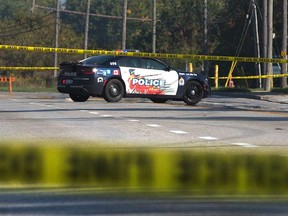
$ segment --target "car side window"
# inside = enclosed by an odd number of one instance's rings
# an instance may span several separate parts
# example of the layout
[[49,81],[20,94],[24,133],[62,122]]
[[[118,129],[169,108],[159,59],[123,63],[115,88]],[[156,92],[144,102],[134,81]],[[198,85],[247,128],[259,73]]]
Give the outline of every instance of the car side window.
[[140,68],[140,63],[139,59],[135,58],[123,58],[119,60],[118,63],[121,66],[125,67],[129,67]]
[[90,57],[79,62],[86,64],[87,65],[102,65],[107,63],[105,62],[109,62],[109,61],[114,59],[116,57],[112,56],[94,56]]
[[163,63],[157,61],[153,59],[142,59],[142,67],[146,69],[153,69],[160,70],[164,70],[168,67],[166,65],[162,64]]

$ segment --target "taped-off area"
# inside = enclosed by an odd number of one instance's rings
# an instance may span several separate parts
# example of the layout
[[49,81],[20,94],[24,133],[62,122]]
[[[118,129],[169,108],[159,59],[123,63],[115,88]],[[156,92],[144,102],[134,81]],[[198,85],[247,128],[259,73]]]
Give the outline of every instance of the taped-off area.
[[218,61],[226,61],[249,62],[261,62],[282,63],[288,63],[288,59],[271,59],[267,58],[245,57],[220,56],[199,55],[191,54],[172,54],[154,53],[132,52],[111,51],[103,50],[88,50],[80,49],[58,48],[38,47],[26,46],[4,45],[0,45],[0,49],[5,50],[17,50],[21,51],[40,52],[52,52],[63,53],[78,54],[101,55],[110,55],[129,56],[140,57],[163,58],[169,58],[184,59],[195,60]]
[[14,77],[0,77],[0,82],[15,82],[16,80],[16,78]]
[[100,190],[105,189],[116,190],[120,188],[128,192],[158,192],[187,193],[193,195],[280,195],[284,196],[288,195],[288,157],[270,153],[263,153],[259,155],[240,153],[216,153],[187,150],[183,151],[179,150],[155,149],[115,149],[72,147],[52,147],[46,146],[40,147],[30,146],[0,146],[0,184],[4,187],[24,187],[29,186],[44,187],[51,186],[70,187],[74,186],[85,187],[93,187]]

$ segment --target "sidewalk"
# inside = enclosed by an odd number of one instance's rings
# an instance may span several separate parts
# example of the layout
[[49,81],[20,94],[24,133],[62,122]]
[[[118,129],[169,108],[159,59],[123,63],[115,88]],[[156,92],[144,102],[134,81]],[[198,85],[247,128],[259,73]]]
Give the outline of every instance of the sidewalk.
[[242,98],[246,98],[258,100],[262,100],[272,102],[284,104],[288,104],[288,94],[279,93],[271,92],[260,91],[254,92],[219,92],[215,91],[214,93],[212,90],[212,95],[216,95],[228,97]]

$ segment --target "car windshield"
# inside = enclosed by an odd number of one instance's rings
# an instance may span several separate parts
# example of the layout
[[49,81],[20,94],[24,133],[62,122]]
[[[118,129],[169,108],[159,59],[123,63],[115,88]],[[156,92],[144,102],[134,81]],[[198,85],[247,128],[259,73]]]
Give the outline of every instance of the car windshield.
[[114,58],[114,56],[93,56],[91,57],[90,57],[80,61],[80,63],[88,65],[101,65],[110,60]]

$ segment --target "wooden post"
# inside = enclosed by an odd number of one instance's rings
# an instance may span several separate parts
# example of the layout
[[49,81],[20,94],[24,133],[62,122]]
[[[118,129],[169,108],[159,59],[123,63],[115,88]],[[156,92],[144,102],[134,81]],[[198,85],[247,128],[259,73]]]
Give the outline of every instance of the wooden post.
[[[55,36],[54,40],[55,48],[58,48],[59,46],[59,38],[60,22],[60,0],[56,0],[56,8],[55,25]],[[56,52],[54,52],[54,67],[57,67],[58,65],[58,53]],[[57,77],[57,72],[58,72],[55,68],[54,73],[54,78]]]
[[219,66],[217,65],[215,65],[215,88],[218,88],[218,85],[219,81],[218,83],[219,78],[218,80],[219,76]]
[[[85,28],[84,43],[84,49],[87,50],[88,48],[88,42],[89,32],[89,28],[90,10],[91,0],[87,0],[86,5],[86,19]],[[85,53],[84,56],[84,58],[87,58],[87,53]]]
[[[283,0],[283,21],[282,32],[282,53],[281,51],[282,56],[286,61],[287,59],[287,0]],[[287,77],[282,76],[281,81],[280,87],[283,88],[287,88]],[[283,63],[281,67],[281,74],[287,74],[287,64],[285,63]]]
[[189,72],[193,72],[193,67],[192,63],[189,63]]
[[12,77],[9,77],[9,94],[12,95],[13,95],[12,86]]
[[[273,20],[273,0],[269,0],[268,3],[268,36],[267,53],[267,57],[271,59],[273,58]],[[269,91],[270,92],[273,87],[273,80],[271,77],[267,77],[269,78],[266,78],[266,82],[264,88],[265,91]],[[270,62],[267,67],[267,75],[272,75],[273,73],[272,63]]]
[[155,53],[156,53],[156,28],[157,20],[156,5],[156,0],[153,0],[153,6],[152,21],[152,52]]
[[122,14],[123,12],[122,17],[122,47],[121,45],[122,50],[125,50],[126,48],[126,34],[127,28],[126,30],[127,26],[127,0],[123,0],[123,9]]
[[233,61],[229,72],[228,77],[226,81],[225,86],[226,88],[228,86],[229,82],[232,78],[232,75],[235,68],[237,64],[237,61]]

